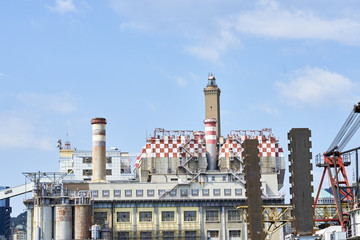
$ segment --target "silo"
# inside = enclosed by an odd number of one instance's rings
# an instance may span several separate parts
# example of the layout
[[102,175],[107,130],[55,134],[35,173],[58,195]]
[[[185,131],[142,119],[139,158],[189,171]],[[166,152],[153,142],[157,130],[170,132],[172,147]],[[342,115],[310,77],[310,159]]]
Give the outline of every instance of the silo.
[[72,239],[72,211],[71,206],[67,204],[62,204],[64,205],[56,205],[55,209],[56,213],[55,224],[55,239],[58,240],[67,240]]
[[214,118],[208,118],[210,119],[205,119],[204,124],[205,122],[205,133],[206,147],[208,162],[208,170],[216,170],[217,160],[217,148],[216,143],[217,145],[216,128],[216,119]]
[[33,222],[33,209],[28,207],[27,210],[27,220],[26,235],[26,239],[30,240],[33,239],[32,236],[33,228],[32,230]]
[[74,225],[75,239],[89,239],[90,237],[90,230],[89,230],[91,226],[91,205],[81,204],[77,205],[75,205],[75,223]]
[[92,126],[92,165],[93,169],[92,178],[92,182],[102,182],[106,181],[106,119],[104,118],[93,118],[91,122]]
[[35,205],[34,207],[33,228],[33,239],[37,239],[50,240],[52,239],[52,222],[53,224],[52,217],[52,209],[51,205],[47,204],[42,204],[44,205]]

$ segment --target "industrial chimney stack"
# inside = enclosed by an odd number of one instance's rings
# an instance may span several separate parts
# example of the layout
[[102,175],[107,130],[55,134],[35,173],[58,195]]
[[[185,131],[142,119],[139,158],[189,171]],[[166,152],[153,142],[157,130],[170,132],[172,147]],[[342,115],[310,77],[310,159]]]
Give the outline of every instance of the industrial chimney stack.
[[92,143],[93,147],[92,152],[92,166],[93,170],[92,177],[92,182],[105,182],[106,180],[106,119],[104,118],[93,118],[91,122],[92,126]]
[[208,170],[216,170],[217,158],[217,150],[216,146],[217,144],[216,125],[217,122],[215,118],[208,118],[210,119],[205,119],[204,123],[205,125],[205,134],[206,146],[208,165]]

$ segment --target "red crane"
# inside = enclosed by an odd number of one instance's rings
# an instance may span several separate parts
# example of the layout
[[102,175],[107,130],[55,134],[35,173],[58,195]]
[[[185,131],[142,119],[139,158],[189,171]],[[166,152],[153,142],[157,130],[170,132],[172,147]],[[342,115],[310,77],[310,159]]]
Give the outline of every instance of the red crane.
[[[326,152],[321,156],[319,153],[316,157],[316,166],[324,168],[318,191],[316,197],[314,205],[314,211],[317,204],[320,191],[324,178],[327,172],[330,182],[332,191],[334,198],[337,211],[338,219],[337,219],[344,230],[346,224],[349,220],[348,213],[343,211],[342,207],[342,203],[347,203],[354,204],[354,195],[348,180],[345,168],[346,166],[350,165],[350,160],[349,155],[343,155],[342,152],[344,148],[356,132],[360,126],[360,102],[356,105],[355,105],[349,116],[331,144]],[[334,221],[334,219],[316,219],[314,220],[323,222],[330,221]]]

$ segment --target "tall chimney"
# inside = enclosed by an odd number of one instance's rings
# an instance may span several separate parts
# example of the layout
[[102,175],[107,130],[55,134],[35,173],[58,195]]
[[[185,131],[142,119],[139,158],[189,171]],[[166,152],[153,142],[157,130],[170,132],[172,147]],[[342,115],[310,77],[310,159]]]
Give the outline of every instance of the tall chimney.
[[205,134],[206,146],[208,165],[208,170],[216,170],[217,159],[216,146],[217,142],[216,129],[216,124],[217,122],[215,118],[207,118],[209,119],[205,119],[204,123],[205,125]]
[[92,126],[92,143],[93,147],[92,152],[92,167],[93,171],[92,176],[92,182],[105,182],[106,180],[106,123],[107,123],[105,118],[93,118],[91,122]]

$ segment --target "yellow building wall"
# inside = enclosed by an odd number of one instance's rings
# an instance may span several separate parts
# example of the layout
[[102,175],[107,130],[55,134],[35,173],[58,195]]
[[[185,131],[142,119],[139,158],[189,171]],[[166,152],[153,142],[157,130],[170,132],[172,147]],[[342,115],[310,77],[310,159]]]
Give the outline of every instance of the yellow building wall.
[[[200,229],[200,208],[198,207],[182,207],[181,210],[181,230],[193,230]],[[196,211],[196,221],[190,221],[192,222],[184,221],[184,212],[186,211]]]
[[[178,230],[178,214],[177,207],[160,207],[158,208],[159,216],[159,231],[174,231]],[[165,211],[173,211],[174,213],[174,221],[167,221],[163,222],[162,219],[162,212],[164,212]]]

